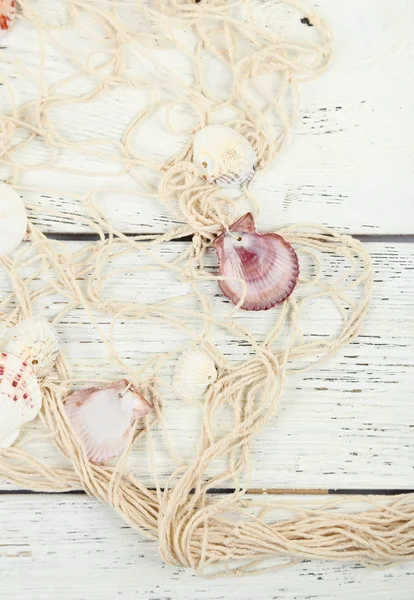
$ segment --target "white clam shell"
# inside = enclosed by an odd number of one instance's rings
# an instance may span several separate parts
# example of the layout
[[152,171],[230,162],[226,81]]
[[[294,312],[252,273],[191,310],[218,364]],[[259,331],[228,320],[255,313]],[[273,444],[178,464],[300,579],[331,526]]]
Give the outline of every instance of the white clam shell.
[[17,248],[21,243],[26,233],[27,227],[27,219],[25,207],[20,197],[12,187],[4,183],[0,183],[0,256],[8,254]]
[[41,390],[35,375],[27,363],[8,353],[2,352],[0,355],[0,448],[7,448],[14,442],[18,435],[20,427],[24,424],[34,419],[39,412],[42,404],[42,395]]
[[173,384],[179,395],[189,400],[196,400],[200,398],[206,390],[208,386],[215,382],[217,378],[217,371],[215,363],[210,356],[197,345],[192,345],[183,352],[177,362],[174,373],[173,380]]
[[71,395],[65,402],[66,413],[73,429],[85,447],[89,460],[96,462],[104,462],[121,455],[130,441],[134,422],[149,413],[153,408],[145,399],[127,380],[122,379],[104,388],[91,388],[79,390]]
[[55,364],[59,353],[59,339],[54,327],[45,318],[39,317],[31,317],[22,321],[6,332],[3,338],[1,346],[4,350],[28,362],[37,377],[42,378],[46,376],[51,370]]
[[199,167],[201,176],[209,182],[224,188],[238,188],[248,183],[254,174],[257,157],[255,152],[248,140],[232,128],[219,125],[210,125],[197,132],[194,138],[193,147],[193,163]]

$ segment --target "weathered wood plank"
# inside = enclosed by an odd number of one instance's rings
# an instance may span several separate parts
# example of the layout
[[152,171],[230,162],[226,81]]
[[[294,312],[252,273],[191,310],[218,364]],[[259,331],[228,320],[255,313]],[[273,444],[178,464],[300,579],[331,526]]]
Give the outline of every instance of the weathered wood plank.
[[[4,597],[13,600],[41,600],[58,596],[63,600],[99,600],[103,597],[148,600],[171,600],[179,597],[187,600],[220,600],[224,598],[237,598],[241,600],[257,600],[257,585],[260,585],[260,597],[264,600],[279,598],[285,600],[347,600],[351,597],[360,600],[412,600],[414,570],[411,563],[384,570],[370,570],[357,565],[313,561],[300,564],[277,573],[268,573],[257,577],[251,576],[236,580],[223,579],[205,580],[186,569],[162,564],[155,542],[144,539],[123,522],[112,510],[85,496],[31,496],[9,495],[1,497],[1,528],[0,559],[2,590]],[[306,497],[293,497],[290,501],[309,501]]]
[[[303,85],[301,111],[292,144],[270,169],[258,174],[251,191],[262,207],[261,222],[268,227],[303,221],[319,222],[357,233],[414,233],[414,214],[412,210],[412,191],[414,183],[412,130],[413,126],[412,99],[414,92],[412,69],[413,38],[408,24],[414,21],[414,4],[404,1],[374,0],[338,2],[320,0],[315,7],[333,26],[335,45],[334,59],[328,72],[317,81]],[[74,147],[62,153],[58,169],[32,171],[18,181],[24,201],[37,208],[31,210],[31,219],[45,231],[87,231],[86,225],[72,222],[71,215],[87,216],[87,211],[80,198],[92,189],[100,187],[95,199],[117,227],[129,232],[165,231],[180,219],[170,214],[163,204],[142,194],[130,176],[114,177],[117,167],[113,160],[98,158],[98,152],[111,153],[109,146],[99,145],[89,147],[86,156]],[[59,133],[71,141],[105,139],[119,140],[130,121],[147,101],[137,90],[120,86],[98,100],[54,108],[52,121]],[[35,74],[39,61],[39,44],[29,24],[20,21],[2,41],[7,47],[1,58],[2,75],[17,89],[16,101],[21,104],[33,96],[33,85],[24,68]],[[173,135],[163,128],[164,114],[157,114],[139,133],[137,147],[148,156],[158,159],[170,156],[182,148],[187,138]],[[313,31],[305,24],[301,24],[298,16],[281,19],[279,6],[270,0],[261,3],[254,15],[266,24],[273,23],[286,29],[298,24],[304,40]],[[70,59],[51,42],[47,42],[47,81],[54,83],[74,72]],[[81,58],[94,49],[93,38],[80,29],[61,33],[61,42]],[[35,140],[22,154],[21,160],[39,164],[45,160],[46,154],[41,142]],[[191,73],[182,57],[170,52],[168,56],[169,66],[185,79]],[[42,8],[53,23],[58,17],[57,3],[43,2]],[[142,64],[146,76],[153,79],[160,76],[136,59],[132,66]],[[3,111],[10,109],[4,87],[0,94]],[[0,169],[0,178],[8,178],[8,168]],[[189,115],[178,113],[182,125]],[[64,92],[74,93],[73,86],[67,85]],[[96,172],[96,177],[87,177],[86,171]],[[248,203],[241,203],[240,211],[249,207]],[[84,86],[75,82],[83,93]]]
[[[414,411],[412,388],[414,365],[413,317],[412,309],[414,295],[413,244],[368,244],[373,259],[375,275],[373,303],[360,338],[324,364],[307,373],[289,376],[278,415],[258,437],[253,446],[252,487],[301,488],[412,488],[414,457]],[[117,377],[123,373],[108,362],[107,351],[83,310],[77,309],[69,312],[58,326],[63,352],[73,366],[75,376],[81,380]],[[140,320],[120,322],[115,329],[116,348],[123,361],[132,368],[142,366],[149,356],[173,350],[188,342],[188,335],[165,321]],[[121,270],[105,284],[105,297],[119,300],[152,301],[187,293],[187,286],[170,273],[153,270],[140,275],[135,269],[149,263],[149,259],[129,256],[112,266]],[[187,460],[194,456],[202,416],[198,406],[185,405],[170,391],[166,390],[164,411],[170,438],[178,452]],[[338,321],[328,306],[318,303],[306,315],[305,333],[316,335],[332,332]],[[237,338],[217,332],[215,342],[232,361],[246,358],[251,351],[248,345],[240,345]],[[259,340],[266,334],[270,313],[239,313],[238,322],[256,332]],[[156,466],[161,482],[165,482],[173,466],[157,429],[153,437],[157,453]],[[35,312],[52,318],[67,305],[61,296],[51,296],[35,303]],[[148,484],[153,483],[153,471],[149,459],[143,458],[141,445],[131,460],[134,472]],[[209,282],[206,287],[214,301],[215,317],[224,318],[230,306],[217,292],[216,282]],[[63,464],[49,441],[33,443],[30,447],[35,455],[43,456],[57,464]],[[164,246],[164,257],[169,260],[185,247],[182,243],[173,243]],[[109,332],[109,317],[96,315],[103,332]],[[200,331],[199,319],[193,317],[187,322],[192,330]],[[81,242],[69,242],[70,248],[81,247]],[[8,285],[3,278],[0,282],[4,294]],[[164,381],[169,382],[167,369]]]

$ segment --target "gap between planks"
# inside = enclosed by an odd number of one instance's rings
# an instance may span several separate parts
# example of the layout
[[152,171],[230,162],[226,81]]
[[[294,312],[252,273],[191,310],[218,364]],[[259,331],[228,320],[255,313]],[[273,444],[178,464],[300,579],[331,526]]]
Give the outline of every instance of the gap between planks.
[[[350,233],[351,236],[364,243],[414,243],[414,234],[367,234],[355,235]],[[60,241],[83,241],[88,242],[99,241],[100,236],[96,234],[82,233],[70,233],[48,232],[44,235],[49,239]],[[155,238],[166,233],[156,233],[147,234],[137,233],[124,233],[125,237],[137,238],[141,237],[146,238],[151,237]],[[173,238],[167,243],[174,242],[192,242],[192,236],[186,236],[181,238]],[[108,239],[109,235],[105,234],[105,239]]]
[[[310,489],[294,488],[251,488],[246,490],[246,495],[310,495],[314,496],[325,495],[341,495],[345,496],[352,495],[352,496],[359,495],[363,496],[367,495],[372,496],[389,496],[404,495],[414,493],[414,489],[341,489],[337,488],[333,489],[321,488]],[[0,490],[0,495],[63,495],[87,495],[85,491],[81,490],[74,490],[66,492],[39,492],[21,489],[23,490]],[[208,490],[208,494],[231,494],[235,492],[235,489],[227,488],[212,488]],[[155,488],[149,487],[149,491],[155,491]],[[164,491],[163,487],[160,491]]]

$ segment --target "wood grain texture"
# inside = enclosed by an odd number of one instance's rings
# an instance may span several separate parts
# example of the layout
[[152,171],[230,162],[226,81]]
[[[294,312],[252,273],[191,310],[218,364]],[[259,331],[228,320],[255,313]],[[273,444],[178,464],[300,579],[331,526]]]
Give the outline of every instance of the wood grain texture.
[[[380,488],[412,489],[414,480],[414,409],[412,387],[414,368],[414,319],[411,308],[414,300],[414,245],[370,243],[368,247],[372,255],[375,275],[373,303],[360,337],[327,362],[307,373],[289,376],[278,414],[254,442],[252,456],[253,469],[251,486],[258,488]],[[63,352],[70,360],[77,378],[94,380],[95,375],[116,379],[123,374],[108,363],[107,352],[83,310],[77,309],[69,312],[58,326]],[[148,357],[161,352],[170,352],[188,342],[188,334],[162,320],[120,321],[115,330],[116,349],[128,366],[140,367]],[[108,298],[158,301],[188,291],[186,286],[173,275],[157,270],[147,272],[141,277],[135,270],[149,264],[151,259],[129,256],[110,266],[120,270],[105,286],[104,295]],[[185,404],[166,388],[164,406],[168,432],[174,447],[186,461],[194,457],[202,416],[200,407]],[[305,333],[314,336],[325,335],[335,330],[337,319],[329,304],[317,302],[305,314]],[[252,350],[236,338],[216,331],[215,342],[231,360],[246,359]],[[157,455],[156,468],[162,485],[174,466],[163,443],[161,432],[155,429],[153,437]],[[144,446],[140,445],[135,451],[131,463],[134,472],[147,484],[153,484],[153,469]],[[259,340],[266,334],[273,311],[261,314],[241,312],[237,320],[257,333]],[[66,305],[61,296],[52,296],[35,304],[36,312],[52,318]],[[57,464],[63,464],[50,441],[34,442],[29,447],[36,456],[43,456]],[[206,289],[214,299],[215,315],[224,319],[230,305],[217,291],[216,282],[209,282]],[[163,255],[167,260],[176,257],[186,244],[172,243],[164,246]],[[97,315],[102,331],[109,332],[109,317]],[[188,324],[195,332],[200,330],[199,319],[190,317]],[[174,363],[173,359],[162,380],[168,385]],[[325,265],[327,274],[339,266],[334,258],[334,263]],[[222,427],[229,426],[229,414],[224,411]],[[7,293],[7,281],[0,281],[3,291]],[[71,249],[80,246],[81,242],[69,242]],[[216,259],[210,257],[212,269]],[[187,299],[186,307],[193,305]]]
[[[318,221],[345,231],[368,235],[414,234],[414,214],[412,203],[414,146],[412,141],[414,80],[412,67],[414,4],[407,0],[319,1],[310,4],[330,22],[334,31],[334,59],[327,74],[302,88],[301,112],[290,146],[271,168],[258,174],[251,190],[263,209],[258,225],[269,228],[300,221]],[[254,443],[252,484],[258,489],[287,488],[414,488],[414,409],[412,385],[414,369],[413,312],[414,293],[413,244],[382,242],[369,245],[375,268],[374,303],[360,338],[323,366],[289,381],[278,416]],[[186,570],[161,564],[156,545],[133,532],[112,510],[83,495],[0,495],[0,596],[13,600],[131,598],[146,600],[218,600],[234,597],[243,600],[333,600],[414,600],[414,572],[412,564],[378,572],[351,565],[316,562],[305,563],[281,572],[242,580],[206,581]],[[93,187],[103,187],[96,199],[117,227],[128,232],[162,232],[180,222],[160,202],[143,197],[128,176],[118,182],[126,193],[112,191],[111,166],[93,156],[83,157],[74,152],[62,157],[60,172],[38,170],[23,180],[21,194],[30,208],[31,220],[47,232],[88,233],[87,227],[73,223],[72,215],[88,216],[79,198]],[[143,100],[137,94],[114,90],[108,100],[77,105],[74,111],[57,110],[53,121],[60,131],[90,138],[119,137]],[[59,327],[63,350],[80,378],[93,377],[92,362],[109,376],[106,351],[82,311],[72,310]],[[34,90],[25,70],[12,67],[11,56],[34,73],[40,57],[38,42],[25,24],[20,21],[1,42],[0,71],[17,89],[17,102],[24,103]],[[185,339],[178,331],[146,322],[118,325],[120,355],[132,365],[142,365],[145,356],[172,348]],[[139,280],[132,267],[105,289],[108,294],[121,291],[122,298],[160,299],[162,293],[183,293],[182,284],[155,272]],[[183,457],[192,459],[201,420],[198,409],[182,406],[175,396],[168,397],[165,408],[172,440]],[[140,136],[140,143],[152,157],[167,157],[177,151],[184,141],[166,136],[161,123],[152,123]],[[70,61],[47,44],[48,77],[51,83],[71,73]],[[336,321],[323,307],[315,307],[310,333],[326,332]],[[66,31],[64,41],[81,56],[92,50],[90,36]],[[151,466],[138,448],[130,464],[147,485],[153,481]],[[268,24],[280,21],[275,0],[261,0],[257,16]],[[159,450],[156,466],[162,482],[172,468],[159,435],[153,434]],[[233,339],[217,338],[232,360],[244,358],[250,350]],[[32,453],[64,465],[50,441],[32,443]],[[58,297],[37,307],[37,312],[52,317],[65,306]],[[46,158],[41,145],[35,142],[24,158],[36,162]],[[187,67],[180,57],[169,55],[168,59],[184,77]],[[58,14],[58,0],[41,2],[47,15]],[[249,326],[257,327],[259,336],[268,325],[246,315]],[[0,85],[0,111],[7,113],[9,108],[3,89]],[[102,173],[98,179],[84,176],[85,168]],[[183,247],[178,244],[165,248],[168,257]],[[97,315],[101,328],[108,331],[108,319]],[[8,169],[0,168],[0,180],[8,178]],[[9,285],[0,274],[2,294]],[[289,14],[282,27],[289,28],[293,17]],[[0,492],[14,487],[1,482]],[[250,206],[240,202],[240,213]],[[222,300],[220,316],[227,309]],[[304,33],[312,29],[303,23]]]
[[[240,579],[201,579],[190,570],[162,564],[155,542],[144,539],[123,522],[112,510],[85,496],[49,497],[44,495],[30,496],[9,495],[1,497],[2,524],[1,528],[0,561],[2,596],[11,600],[41,600],[58,597],[62,600],[96,600],[117,598],[147,600],[222,600],[235,597],[239,600],[257,600],[259,587],[262,600],[350,600],[413,600],[414,567],[408,564],[384,570],[370,570],[355,564],[348,565],[316,561],[306,562],[282,571]],[[290,501],[308,502],[308,498],[296,497]]]
[[[275,228],[288,223],[305,221],[320,222],[348,232],[368,234],[414,234],[414,215],[412,204],[414,146],[412,142],[414,81],[412,66],[414,47],[411,24],[414,20],[414,3],[403,0],[350,0],[338,3],[333,0],[319,0],[314,9],[328,20],[334,32],[334,59],[327,73],[316,81],[303,85],[300,117],[291,145],[267,171],[258,173],[251,190],[262,207],[260,224]],[[33,222],[48,232],[88,231],[86,226],[73,223],[71,214],[86,216],[86,211],[79,198],[93,188],[100,187],[95,199],[117,227],[128,232],[164,231],[180,221],[157,200],[145,198],[130,177],[113,178],[114,164],[91,155],[81,155],[73,148],[59,160],[59,170],[36,170],[24,177],[22,195],[26,203],[39,207],[31,215]],[[61,134],[71,140],[119,139],[130,121],[146,100],[135,90],[120,88],[97,100],[54,109],[53,124]],[[4,41],[7,47],[1,58],[2,76],[9,79],[17,91],[17,101],[22,102],[33,96],[33,87],[26,74],[10,63],[12,57],[35,73],[39,60],[39,48],[36,37],[27,24],[19,21]],[[167,158],[180,149],[187,139],[168,134],[163,127],[163,114],[158,114],[138,133],[137,147],[156,159]],[[274,24],[288,33],[299,25],[302,38],[312,33],[312,28],[301,22],[297,14],[281,14],[280,6],[272,0],[258,3],[255,16],[266,25]],[[53,43],[47,43],[47,79],[52,83],[73,72],[70,61]],[[62,42],[80,57],[94,49],[91,39],[82,30],[62,33]],[[34,142],[21,158],[39,164],[46,157],[41,142]],[[182,57],[170,52],[168,56],[169,66],[185,79],[190,72]],[[58,3],[43,2],[45,14],[56,20]],[[8,101],[0,89],[0,97],[4,110],[8,111]],[[158,77],[143,64],[144,74],[151,78]],[[93,179],[84,174],[87,170],[101,174]],[[185,124],[188,114],[177,114],[181,124]],[[246,202],[240,202],[240,213],[250,206]],[[7,169],[1,169],[0,178],[7,178]],[[126,192],[113,191],[119,186]],[[69,85],[66,93],[74,93]]]

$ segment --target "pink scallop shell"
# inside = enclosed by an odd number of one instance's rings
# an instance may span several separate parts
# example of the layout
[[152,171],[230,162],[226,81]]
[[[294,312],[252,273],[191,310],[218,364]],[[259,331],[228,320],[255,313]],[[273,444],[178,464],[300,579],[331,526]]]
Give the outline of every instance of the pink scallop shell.
[[15,10],[16,12],[15,4],[15,0],[0,0],[0,31],[4,31],[8,29],[15,17]]
[[103,388],[93,388],[81,389],[74,393],[66,400],[65,405],[66,412],[73,429],[84,445],[89,459],[95,462],[104,462],[121,455],[129,443],[134,422],[149,413],[153,408],[137,390],[124,378]]
[[[219,280],[219,285],[224,295],[230,299],[232,303],[236,305],[243,299],[242,309],[252,311],[267,310],[284,301],[293,291],[297,283],[299,272],[299,266],[297,254],[291,245],[282,237],[275,233],[257,233],[252,213],[247,213],[233,224],[228,231],[223,232],[213,243],[219,259],[219,269],[218,274],[229,279]],[[236,279],[245,281],[245,287],[242,282]]]

